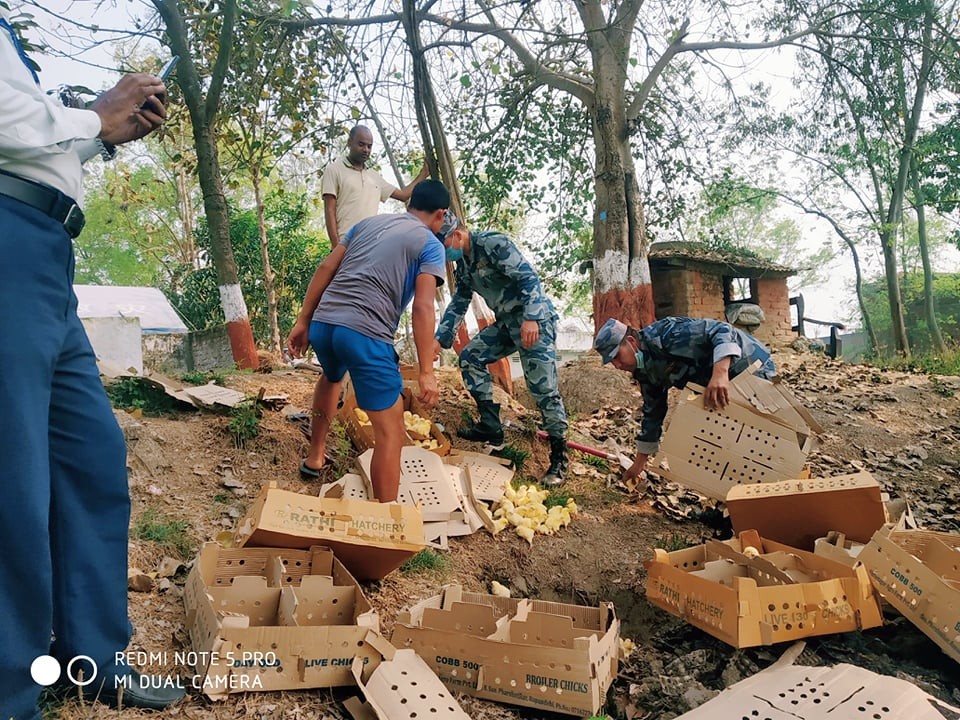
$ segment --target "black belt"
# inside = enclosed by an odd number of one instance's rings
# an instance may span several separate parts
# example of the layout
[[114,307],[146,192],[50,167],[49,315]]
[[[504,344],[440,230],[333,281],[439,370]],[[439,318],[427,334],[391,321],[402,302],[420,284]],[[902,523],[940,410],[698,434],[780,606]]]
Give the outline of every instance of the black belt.
[[73,199],[60,191],[48,186],[22,178],[0,170],[0,194],[22,202],[46,214],[53,219],[61,223],[70,237],[75,238],[79,235],[85,225],[85,218],[82,210]]

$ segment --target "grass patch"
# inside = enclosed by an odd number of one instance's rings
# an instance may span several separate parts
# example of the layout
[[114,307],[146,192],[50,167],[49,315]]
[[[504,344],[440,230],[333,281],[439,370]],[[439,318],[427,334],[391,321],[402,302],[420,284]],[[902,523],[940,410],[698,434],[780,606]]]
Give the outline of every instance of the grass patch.
[[915,354],[908,358],[897,355],[872,357],[868,360],[869,364],[881,368],[905,371],[916,371],[934,375],[960,375],[960,346],[949,347],[945,353],[928,352],[920,354]]
[[228,493],[219,492],[214,495],[212,499],[214,503],[223,504],[230,504],[235,497]]
[[146,416],[159,416],[173,412],[176,406],[176,401],[158,386],[139,377],[126,376],[118,378],[105,387],[106,392],[112,404],[115,408],[127,410],[141,410]]
[[341,477],[345,474],[354,472],[354,458],[352,450],[352,444],[346,433],[346,427],[338,420],[331,423],[327,438],[327,449],[332,454],[334,469],[337,477]]
[[401,573],[413,574],[428,571],[441,571],[445,569],[447,564],[446,557],[437,552],[430,549],[424,549],[403,563],[400,568]]
[[182,374],[179,378],[183,381],[195,385],[204,385],[212,383],[219,386],[225,386],[226,379],[229,371],[225,370],[210,370],[208,371],[190,371]]
[[690,546],[690,540],[682,533],[675,532],[667,536],[659,536],[654,539],[653,546],[657,548],[672,552],[684,549]]
[[503,448],[495,453],[499,457],[509,460],[512,467],[518,475],[521,474],[526,461],[530,455],[529,451],[512,444],[506,444]]
[[131,535],[138,540],[151,542],[166,550],[174,552],[182,559],[189,559],[195,551],[195,544],[189,533],[189,524],[185,521],[172,518],[163,514],[157,508],[147,508],[136,520],[131,529]]
[[255,399],[250,399],[237,404],[231,410],[227,428],[236,447],[244,448],[247,441],[252,439],[259,434],[259,427],[262,411]]
[[567,503],[572,497],[569,493],[562,490],[552,490],[543,501],[544,506],[549,510],[552,506],[558,506],[565,507]]
[[580,453],[580,460],[585,464],[595,468],[601,472],[606,473],[610,473],[611,471],[610,467],[606,459],[600,457],[589,453]]

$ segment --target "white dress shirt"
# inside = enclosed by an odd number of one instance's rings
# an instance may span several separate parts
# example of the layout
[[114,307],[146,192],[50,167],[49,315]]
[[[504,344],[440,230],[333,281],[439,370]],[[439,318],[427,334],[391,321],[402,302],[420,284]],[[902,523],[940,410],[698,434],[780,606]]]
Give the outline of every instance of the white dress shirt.
[[[44,93],[36,84],[30,72],[21,60],[8,32],[0,27],[0,170],[57,188],[82,205],[82,163],[99,153],[94,140],[101,131],[100,117],[93,111],[63,107],[59,100]],[[0,5],[0,15],[9,22],[9,13]]]

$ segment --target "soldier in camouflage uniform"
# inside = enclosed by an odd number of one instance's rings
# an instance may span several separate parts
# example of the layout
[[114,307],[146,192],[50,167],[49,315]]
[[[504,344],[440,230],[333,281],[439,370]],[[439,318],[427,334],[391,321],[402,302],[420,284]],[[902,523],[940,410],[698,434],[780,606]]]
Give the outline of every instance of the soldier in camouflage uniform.
[[439,347],[450,348],[474,292],[479,293],[494,312],[497,320],[478,333],[461,352],[459,363],[465,385],[477,403],[480,421],[457,434],[468,440],[486,442],[495,447],[502,447],[504,440],[498,405],[493,402],[493,383],[487,365],[518,351],[527,385],[540,410],[550,444],[550,466],[543,481],[547,485],[563,484],[567,463],[565,435],[567,427],[566,413],[558,390],[556,335],[557,315],[533,268],[506,236],[497,232],[469,232],[450,212],[439,234],[445,245],[448,260],[455,262],[456,289],[438,327],[436,340]]
[[725,322],[709,319],[695,319],[680,317],[666,317],[638,331],[613,318],[606,321],[595,337],[594,345],[604,364],[611,363],[618,369],[629,373],[641,387],[643,398],[635,462],[623,475],[624,480],[634,479],[645,469],[648,457],[657,452],[668,405],[669,387],[683,388],[689,381],[706,387],[705,406],[725,408],[729,401],[729,381],[758,360],[762,363],[756,374],[770,380],[776,373],[769,351],[753,337]]

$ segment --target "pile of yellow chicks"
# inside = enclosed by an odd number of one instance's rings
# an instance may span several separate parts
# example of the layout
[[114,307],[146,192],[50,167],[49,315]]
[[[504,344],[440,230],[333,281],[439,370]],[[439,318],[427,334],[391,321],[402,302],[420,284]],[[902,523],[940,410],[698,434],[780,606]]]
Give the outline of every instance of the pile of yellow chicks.
[[535,533],[552,535],[562,527],[569,525],[573,515],[578,514],[578,507],[573,498],[569,498],[565,505],[553,505],[548,509],[544,503],[549,494],[548,490],[540,489],[533,485],[521,485],[516,489],[508,485],[503,497],[494,511],[494,535],[509,526],[515,527],[515,533],[532,545]]
[[[405,428],[415,445],[430,450],[438,449],[441,445],[431,434],[432,425],[430,420],[410,411],[404,411],[403,418]],[[354,408],[354,413],[360,426],[370,426],[371,422],[367,412],[359,408]]]

